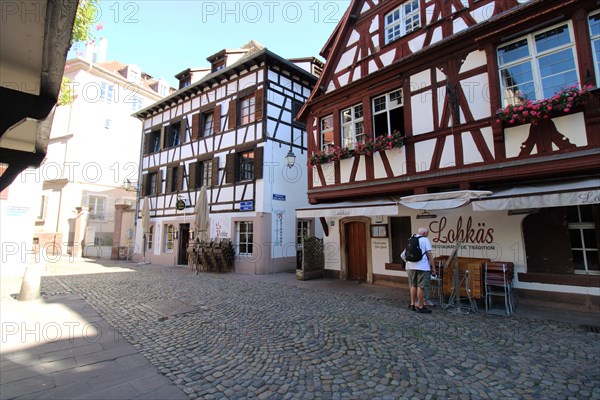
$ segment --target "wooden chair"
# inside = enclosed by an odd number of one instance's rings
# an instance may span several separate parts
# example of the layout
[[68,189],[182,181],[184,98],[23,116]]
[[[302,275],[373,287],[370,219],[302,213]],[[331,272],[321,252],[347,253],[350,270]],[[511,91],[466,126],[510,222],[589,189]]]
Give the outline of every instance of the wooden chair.
[[486,262],[484,265],[485,302],[486,308],[486,313],[497,313],[498,309],[492,309],[494,297],[502,297],[504,300],[504,312],[508,317],[514,313],[515,301],[513,288],[514,264],[506,262]]

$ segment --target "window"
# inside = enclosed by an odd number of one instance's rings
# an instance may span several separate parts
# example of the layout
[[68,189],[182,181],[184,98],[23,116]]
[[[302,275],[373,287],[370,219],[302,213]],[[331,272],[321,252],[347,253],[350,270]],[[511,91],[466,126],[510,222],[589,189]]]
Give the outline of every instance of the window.
[[161,134],[160,130],[155,130],[150,133],[148,138],[149,142],[148,147],[148,153],[152,153],[160,151],[160,140]]
[[166,193],[174,193],[180,191],[182,188],[182,176],[183,171],[180,166],[175,166],[168,169]]
[[239,255],[251,255],[253,252],[253,222],[245,221],[239,222],[238,237]]
[[567,208],[567,218],[574,268],[575,273],[584,274],[592,274],[596,275],[600,274],[598,240],[596,233],[594,218],[594,210],[592,205],[581,205]]
[[341,113],[342,139],[344,147],[354,148],[356,143],[364,143],[365,137],[363,123],[363,108],[360,104],[344,110]]
[[311,221],[309,220],[297,220],[297,246],[301,247],[303,242],[303,238],[305,240],[309,238],[311,234]]
[[174,247],[175,231],[174,225],[170,224],[170,225],[165,226],[165,236],[164,251],[167,252],[172,252],[174,251]]
[[106,211],[106,204],[107,200],[106,197],[94,196],[90,195],[88,200],[89,214],[89,220],[104,220]]
[[527,35],[509,43],[500,46],[497,50],[503,101],[504,106],[522,103],[529,100],[533,101],[551,97],[565,87],[577,85],[578,79],[571,29],[569,23]]
[[110,129],[111,127],[111,121],[112,123],[111,119],[107,119],[109,118],[105,119],[105,123],[104,124],[105,129]]
[[159,194],[160,184],[163,182],[159,182],[159,173],[157,170],[156,172],[152,172],[148,174],[148,182],[146,191],[145,195],[155,195]]
[[151,250],[153,247],[154,230],[154,226],[152,225],[150,226],[149,226],[147,234],[147,243],[146,245],[148,250]]
[[205,186],[209,187],[211,185],[212,179],[212,161],[208,160],[210,161],[205,161],[198,164],[198,166],[200,170],[198,175],[200,180],[199,183],[199,187]]
[[135,112],[136,112],[143,108],[143,102],[141,98],[137,96],[132,96],[131,100],[129,100],[131,103],[132,111]]
[[322,150],[326,150],[334,146],[333,121],[333,115],[329,115],[320,119],[320,124],[321,146]]
[[241,99],[240,106],[240,121],[242,125],[250,123],[255,120],[255,97],[256,96],[252,95]]
[[113,102],[114,94],[114,88],[110,85],[106,83],[102,82],[101,85],[100,95],[100,99],[107,102],[107,103],[111,103]]
[[211,111],[203,114],[203,125],[202,136],[205,137],[212,135],[213,135],[214,131],[214,112],[212,109]]
[[419,0],[414,0],[403,3],[402,5],[391,12],[385,15],[385,45],[411,32],[420,27],[420,23]]
[[590,36],[591,38],[592,48],[596,72],[596,77],[597,85],[600,85],[600,12],[596,12],[595,14],[590,15],[589,20]]
[[177,122],[166,127],[164,149],[175,147],[179,145],[181,136],[180,134],[181,128],[181,123]]
[[254,151],[243,152],[238,154],[239,175],[238,180],[241,181],[251,180],[254,179]]
[[372,99],[373,121],[374,136],[381,136],[391,134],[395,131],[398,131],[404,134],[404,120],[403,99],[402,90],[400,89]]
[[292,116],[292,124],[305,130],[306,124],[296,120],[296,118],[301,109],[303,105],[303,103],[297,100],[293,99],[292,100],[291,110]]

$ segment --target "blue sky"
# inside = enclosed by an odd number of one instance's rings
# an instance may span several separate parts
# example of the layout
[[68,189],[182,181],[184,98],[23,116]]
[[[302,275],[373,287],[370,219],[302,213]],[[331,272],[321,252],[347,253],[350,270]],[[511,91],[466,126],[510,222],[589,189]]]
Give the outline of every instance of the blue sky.
[[[123,0],[102,0],[96,20],[103,28],[95,33],[97,37],[105,37],[108,41],[107,59],[136,64],[144,71],[156,78],[163,77],[176,87],[175,74],[189,67],[208,66],[207,57],[225,48],[236,48],[253,39],[277,54],[285,58],[317,56],[350,3],[350,0],[244,1],[215,1],[193,0],[182,1],[154,0],[131,1]],[[76,51],[82,51],[82,45],[72,50],[68,58],[74,57]]]

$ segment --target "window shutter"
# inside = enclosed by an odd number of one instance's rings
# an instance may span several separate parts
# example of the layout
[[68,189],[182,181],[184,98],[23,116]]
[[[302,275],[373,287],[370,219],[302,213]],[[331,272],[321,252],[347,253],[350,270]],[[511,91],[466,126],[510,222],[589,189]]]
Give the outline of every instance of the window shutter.
[[191,140],[193,141],[197,141],[199,137],[200,125],[200,113],[192,115],[192,135]]
[[259,121],[263,119],[264,99],[264,89],[260,89],[255,92],[255,121]]
[[173,168],[167,168],[166,182],[165,193],[171,193],[171,186],[172,188],[171,182],[173,178]]
[[89,207],[89,197],[87,192],[83,192],[82,195],[81,204],[79,204],[83,207]]
[[214,129],[214,133],[216,134],[221,132],[221,105],[217,104],[214,109],[213,116]]
[[177,168],[177,175],[176,180],[177,178],[177,191],[182,191],[183,189],[184,169],[185,167],[182,165]]
[[160,150],[164,149],[166,147],[165,144],[166,137],[165,136],[165,126],[161,126],[160,131]]
[[264,148],[262,147],[257,147],[254,151],[254,178],[255,180],[264,178],[263,177],[263,162]]
[[237,154],[235,153],[231,153],[226,155],[226,183],[231,183],[229,184],[235,183],[236,173],[236,162]]
[[215,156],[212,160],[212,169],[211,173],[212,173],[211,179],[211,183],[213,187],[215,187],[219,185],[219,158]]
[[144,142],[143,153],[145,154],[149,154],[150,150],[150,139],[151,133],[146,133],[144,136]]
[[188,189],[196,189],[197,185],[196,186],[197,179],[196,175],[198,166],[199,163],[195,162],[190,164],[189,163],[188,178]]
[[237,115],[237,100],[232,100],[229,102],[228,119],[228,129],[235,129],[237,125],[236,117]]
[[158,170],[156,173],[157,185],[157,192],[156,194],[158,195],[162,193],[162,170]]
[[147,182],[149,175],[150,174],[144,174],[143,173],[142,178],[141,195],[144,196],[148,195],[147,190],[147,186],[148,188]]
[[186,142],[187,132],[187,118],[188,117],[184,116],[181,122],[180,131],[180,144],[184,143]]

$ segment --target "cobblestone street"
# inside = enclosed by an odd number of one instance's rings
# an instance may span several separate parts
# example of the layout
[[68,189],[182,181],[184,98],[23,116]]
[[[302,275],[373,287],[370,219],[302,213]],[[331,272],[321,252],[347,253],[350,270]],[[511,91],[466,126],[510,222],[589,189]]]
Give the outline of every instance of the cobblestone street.
[[[195,274],[184,267],[163,267],[148,265],[76,262],[48,264],[41,288],[46,297],[60,294],[79,294],[117,331],[192,399],[244,398],[279,399],[342,399],[463,398],[600,399],[600,343],[598,334],[586,332],[576,325],[532,318],[487,316],[483,313],[462,316],[452,315],[436,307],[430,316],[408,311],[405,300],[324,289],[307,281],[298,286],[234,274]],[[176,300],[188,310],[172,316],[157,311],[156,305],[167,304]]]

